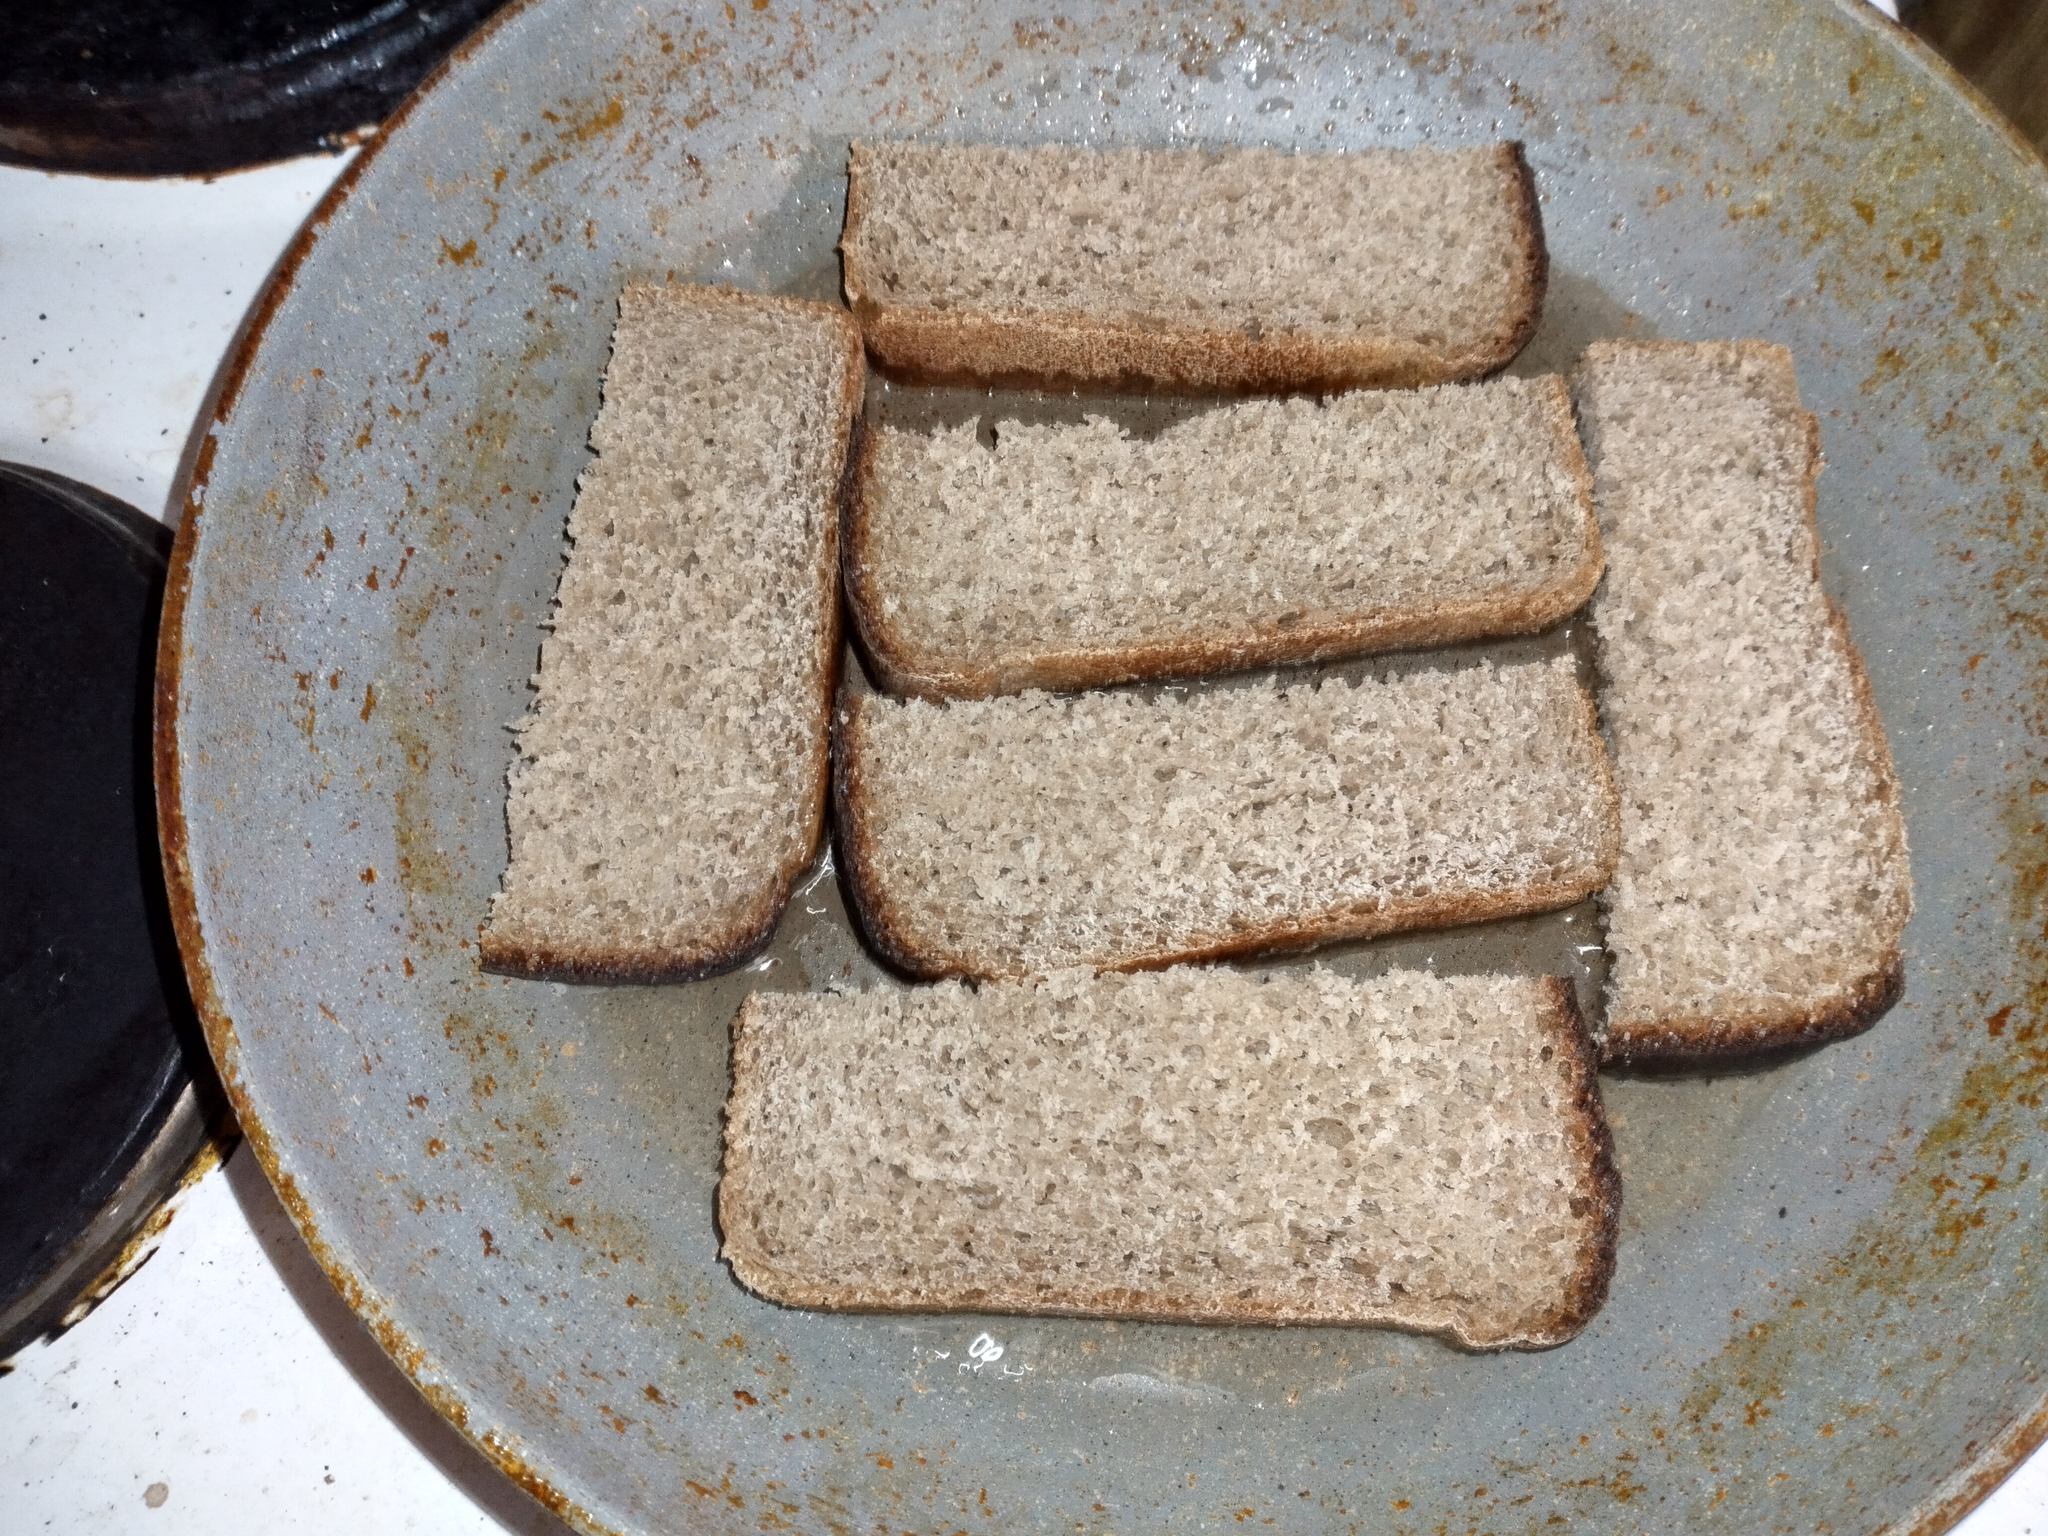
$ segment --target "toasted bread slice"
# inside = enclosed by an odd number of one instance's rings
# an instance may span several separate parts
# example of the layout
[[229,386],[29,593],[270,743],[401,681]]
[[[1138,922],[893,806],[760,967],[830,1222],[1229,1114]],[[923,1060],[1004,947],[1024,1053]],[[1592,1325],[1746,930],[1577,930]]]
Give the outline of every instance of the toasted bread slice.
[[842,864],[867,938],[888,961],[916,976],[1020,977],[1072,966],[1129,970],[1565,907],[1605,884],[1616,857],[1618,810],[1591,703],[1568,657],[1551,662],[1424,672],[1375,682],[1251,686],[1178,695],[1097,694],[1068,699],[1038,693],[941,705],[843,693],[838,720],[835,803]]
[[864,435],[846,507],[842,546],[848,604],[876,674],[888,689],[934,699],[1097,685],[1435,645],[1540,629],[1567,616],[1588,598],[1601,572],[1597,519],[1564,380],[1550,376],[1404,391],[1360,391],[1328,398],[1236,401],[1137,439],[1100,416],[1072,425],[1000,421],[985,448],[972,422],[930,433],[874,423]]
[[882,366],[917,381],[1205,392],[1332,390],[1364,385],[1407,386],[1480,376],[1506,363],[1530,337],[1540,311],[1548,271],[1535,193],[1519,144],[1295,154],[1266,149],[1109,149],[875,142],[851,146],[843,282],[872,354]]
[[659,980],[699,975],[740,962],[765,943],[820,835],[827,775],[830,701],[838,656],[837,501],[865,376],[858,335],[847,313],[834,307],[716,289],[630,284],[624,292],[599,416],[569,525],[571,545],[509,783],[510,864],[481,940],[485,967],[510,974],[590,981]]
[[1814,509],[1818,424],[1800,405],[1790,354],[1778,345],[1747,343],[1599,343],[1588,350],[1575,386],[1609,567],[1593,604],[1602,713],[1622,794],[1622,849],[1614,880],[1603,896],[1611,958],[1604,1049],[1615,1058],[1710,1056],[1822,1040],[1863,1029],[1898,996],[1904,975],[1899,942],[1913,902],[1899,787],[1863,664],[1819,579]]
[[1613,1270],[1620,1195],[1591,1047],[1564,979],[1398,972],[1361,982],[1326,971],[1262,978],[1231,970],[1184,967],[1141,977],[1064,973],[1032,983],[822,995],[752,994],[739,1012],[718,1207],[724,1254],[743,1285],[776,1302],[808,1308],[1005,1311],[1201,1322],[1378,1325],[1436,1334],[1469,1348],[1546,1347],[1571,1338],[1603,1303]]

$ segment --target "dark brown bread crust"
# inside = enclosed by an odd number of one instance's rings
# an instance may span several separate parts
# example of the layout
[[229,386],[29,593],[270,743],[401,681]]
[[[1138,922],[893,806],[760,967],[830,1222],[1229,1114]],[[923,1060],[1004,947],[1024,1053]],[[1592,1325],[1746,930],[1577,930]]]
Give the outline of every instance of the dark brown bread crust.
[[1663,1063],[1707,1062],[1747,1054],[1817,1045],[1855,1035],[1870,1027],[1900,999],[1904,984],[1903,956],[1893,947],[1872,972],[1825,1002],[1742,1016],[1686,1015],[1608,1034],[1602,1045],[1602,1061],[1610,1066],[1652,1061]]
[[480,965],[487,972],[529,979],[596,984],[662,983],[697,979],[738,967],[758,955],[770,943],[797,876],[810,864],[819,844],[830,775],[830,718],[842,650],[842,625],[839,599],[838,504],[844,498],[847,470],[865,388],[865,362],[857,328],[839,306],[769,295],[733,294],[748,303],[833,317],[841,354],[842,376],[839,398],[833,403],[838,422],[834,450],[842,466],[840,477],[820,515],[820,546],[813,590],[826,617],[815,656],[819,686],[808,768],[802,798],[807,827],[799,845],[761,888],[755,900],[723,926],[684,948],[663,950],[632,946],[525,943],[506,939],[485,925],[479,933]]
[[1572,1109],[1569,1134],[1588,1168],[1587,1212],[1594,1218],[1581,1246],[1581,1266],[1559,1311],[1548,1317],[1529,1321],[1531,1342],[1557,1344],[1579,1333],[1606,1301],[1616,1264],[1622,1187],[1598,1081],[1600,1053],[1579,1008],[1574,983],[1562,977],[1544,977],[1547,990],[1545,1022],[1560,1038],[1559,1056],[1570,1083]]
[[[1292,921],[1267,923],[1203,937],[1183,948],[1097,956],[1075,955],[1069,963],[1107,972],[1137,971],[1263,954],[1299,953],[1331,943],[1417,929],[1451,927],[1553,910],[1573,904],[1608,884],[1621,848],[1619,797],[1604,749],[1594,764],[1603,811],[1601,843],[1593,853],[1594,868],[1582,880],[1543,882],[1493,896],[1440,897],[1367,905],[1344,905]],[[870,947],[893,968],[914,979],[1009,980],[1027,977],[1031,970],[1012,957],[946,949],[920,936],[878,878],[879,842],[870,813],[872,798],[861,773],[861,716],[866,702],[858,695],[842,694],[834,725],[834,816],[840,864],[856,921]],[[1591,694],[1580,688],[1583,718],[1590,739],[1599,742]]]
[[[1794,1000],[1740,1015],[1674,1012],[1651,1022],[1610,1026],[1600,1044],[1606,1063],[1703,1061],[1815,1045],[1857,1034],[1873,1025],[1903,995],[1904,961],[1895,939],[1882,952],[1869,972],[1817,998]],[[1877,783],[1877,795],[1896,834],[1896,858],[1906,859],[1901,790],[1867,672],[1844,615],[1831,596],[1823,592],[1828,624],[1847,661],[1859,731]],[[1808,459],[1803,481],[1803,512],[1810,538],[1809,578],[1820,583],[1816,488],[1822,460],[1817,416],[1801,409]],[[1790,352],[1778,344],[1748,338],[1727,344],[1741,356],[1772,362],[1791,374]],[[1693,351],[1697,344],[1679,341],[1628,343],[1636,350]]]
[[1532,176],[1519,140],[1494,146],[1504,194],[1515,217],[1515,266],[1506,328],[1465,346],[1439,350],[1390,337],[1362,337],[1195,326],[1161,316],[1002,309],[945,309],[886,301],[887,287],[863,264],[859,240],[869,198],[857,157],[850,161],[847,213],[841,243],[846,294],[877,365],[894,375],[920,383],[1002,387],[1207,393],[1333,391],[1364,386],[1405,387],[1479,377],[1504,365],[1523,347],[1539,321],[1549,265]]
[[1517,250],[1517,324],[1504,339],[1505,352],[1500,367],[1517,355],[1533,335],[1540,321],[1548,287],[1549,261],[1541,214],[1539,194],[1532,169],[1527,162],[1524,141],[1512,140],[1502,146],[1511,158],[1514,186],[1511,196],[1518,199],[1515,222],[1518,239]]
[[751,994],[742,1005],[732,1032],[733,1091],[726,1110],[723,1172],[716,1199],[722,1255],[743,1287],[771,1302],[794,1308],[864,1312],[921,1313],[975,1311],[1192,1323],[1386,1327],[1433,1335],[1467,1350],[1538,1349],[1559,1346],[1580,1332],[1606,1299],[1615,1265],[1622,1189],[1598,1085],[1597,1055],[1578,1010],[1571,982],[1545,976],[1539,1015],[1570,1102],[1567,1133],[1584,1169],[1584,1194],[1573,1198],[1573,1214],[1585,1221],[1579,1264],[1556,1307],[1525,1316],[1502,1316],[1479,1309],[1431,1306],[1421,1301],[1384,1308],[1312,1307],[1290,1298],[1230,1291],[1201,1295],[1120,1287],[1080,1287],[1017,1281],[912,1298],[899,1286],[817,1283],[787,1274],[748,1244],[745,1213],[754,1200],[751,1149],[734,1134],[737,1102],[762,1070]]
[[856,454],[843,509],[841,542],[844,587],[855,627],[877,681],[886,691],[933,700],[981,698],[1033,689],[1072,690],[1136,681],[1211,674],[1271,665],[1328,661],[1387,651],[1434,647],[1482,638],[1526,634],[1545,629],[1577,610],[1591,596],[1603,569],[1596,510],[1566,386],[1553,375],[1553,427],[1561,453],[1577,475],[1585,548],[1577,564],[1542,584],[1514,593],[1320,616],[1302,623],[1244,622],[1124,645],[1098,644],[1041,650],[1018,649],[973,659],[920,643],[888,620],[873,581],[871,498],[877,440],[870,436]]
[[757,956],[770,942],[801,865],[782,876],[746,916],[735,920],[705,945],[683,950],[650,950],[622,946],[522,944],[501,939],[485,928],[479,939],[482,971],[527,979],[602,985],[656,984],[697,979],[730,970]]

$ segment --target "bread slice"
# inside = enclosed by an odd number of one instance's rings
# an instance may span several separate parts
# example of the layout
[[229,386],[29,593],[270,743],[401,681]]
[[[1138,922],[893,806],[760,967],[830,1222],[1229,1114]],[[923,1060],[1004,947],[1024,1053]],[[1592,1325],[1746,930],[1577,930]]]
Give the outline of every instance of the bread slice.
[[920,381],[1208,391],[1332,390],[1363,385],[1409,386],[1478,376],[1505,364],[1536,326],[1548,272],[1536,198],[1520,145],[1366,150],[1317,155],[1261,149],[1109,149],[874,142],[851,146],[847,218],[841,245],[845,286],[872,354],[884,366]]
[[1913,901],[1899,789],[1871,690],[1843,618],[1820,586],[1813,496],[1819,463],[1817,422],[1800,405],[1789,352],[1764,342],[1594,345],[1575,384],[1609,567],[1593,607],[1603,713],[1621,791],[1622,852],[1614,880],[1603,897],[1611,958],[1605,1048],[1614,1058],[1711,1055],[1827,1039],[1863,1028],[1896,998],[1903,980],[1899,940]]
[[843,309],[725,290],[634,284],[625,288],[592,447],[569,522],[570,550],[509,781],[510,864],[481,939],[484,966],[503,973],[591,981],[660,980],[698,975],[740,962],[766,941],[819,836],[827,775],[830,700],[838,654],[837,499],[865,376],[857,332]]
[[1037,982],[824,995],[751,994],[737,1018],[718,1210],[725,1257],[746,1287],[784,1305],[836,1309],[1007,1311],[1218,1323],[1364,1324],[1437,1334],[1470,1348],[1554,1346],[1579,1331],[1604,1301],[1614,1264],[1620,1195],[1591,1047],[1563,979],[1396,972],[1365,982],[1321,970],[1274,978],[1192,967],[1127,978],[1068,971]]
[[850,611],[883,685],[925,697],[978,697],[1030,688],[1070,688],[1431,645],[1539,629],[1570,615],[1590,594],[1601,570],[1597,522],[1564,380],[1550,376],[1404,391],[1230,403],[1139,439],[1099,416],[1074,425],[1001,421],[985,449],[972,422],[928,433],[874,423],[864,435],[846,505],[842,558]]
[[1187,694],[1022,695],[946,705],[842,695],[834,795],[842,866],[868,939],[885,958],[913,976],[1020,977],[1072,966],[1128,970],[1553,909],[1580,899],[1607,882],[1619,838],[1613,787],[1589,699],[1569,659],[1418,673],[1382,681],[1256,686]]

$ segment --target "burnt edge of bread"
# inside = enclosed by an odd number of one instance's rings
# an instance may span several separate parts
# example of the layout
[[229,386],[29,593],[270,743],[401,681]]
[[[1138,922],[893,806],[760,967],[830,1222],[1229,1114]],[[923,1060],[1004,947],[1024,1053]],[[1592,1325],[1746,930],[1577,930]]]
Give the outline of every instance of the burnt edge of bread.
[[820,702],[814,725],[810,776],[803,795],[808,826],[799,848],[763,887],[763,897],[748,912],[697,944],[675,950],[595,943],[515,943],[492,933],[487,921],[478,934],[479,968],[488,973],[524,979],[598,985],[658,984],[702,979],[734,969],[757,957],[771,942],[799,874],[813,861],[820,846],[831,775],[831,713],[838,686],[843,637],[839,597],[840,568],[838,508],[846,489],[851,449],[858,437],[865,386],[865,358],[857,327],[842,308],[821,302],[714,288],[721,300],[758,302],[767,307],[830,315],[840,344],[842,380],[835,406],[840,422],[833,450],[842,465],[820,519],[821,552],[815,577],[824,618],[817,655]]
[[700,979],[733,969],[756,957],[770,943],[802,864],[779,880],[762,912],[730,927],[703,945],[680,951],[591,944],[514,944],[484,932],[479,941],[482,971],[522,979],[604,985],[656,984]]
[[[1327,944],[1404,932],[1454,927],[1557,910],[1590,896],[1610,882],[1620,851],[1620,806],[1612,768],[1596,724],[1592,695],[1578,684],[1583,722],[1596,751],[1593,766],[1602,813],[1600,844],[1589,852],[1593,868],[1580,879],[1540,882],[1494,895],[1446,896],[1340,907],[1297,919],[1278,921],[1227,933],[1201,935],[1184,947],[1105,957],[1075,956],[1066,963],[1111,973],[1162,969],[1172,965],[1308,952]],[[1038,973],[1027,966],[936,946],[921,939],[875,878],[875,841],[868,826],[858,744],[863,699],[843,694],[834,716],[832,791],[841,869],[850,899],[850,915],[868,947],[898,973],[915,980],[1023,980]]]
[[1122,643],[1094,643],[1041,651],[1013,649],[951,664],[945,649],[920,647],[886,619],[869,575],[870,499],[879,434],[864,434],[851,463],[842,508],[841,552],[844,591],[864,653],[884,691],[934,701],[984,698],[1036,689],[1063,691],[1343,659],[1536,633],[1570,616],[1588,601],[1605,568],[1590,480],[1563,378],[1552,374],[1553,431],[1575,473],[1585,552],[1574,566],[1533,587],[1467,598],[1317,617],[1295,625],[1264,621]]
[[942,310],[879,300],[857,249],[868,200],[864,179],[849,160],[849,191],[840,244],[844,290],[874,363],[892,378],[927,385],[1030,389],[1208,394],[1330,392],[1363,387],[1406,388],[1478,378],[1507,364],[1535,333],[1547,289],[1548,258],[1535,183],[1520,140],[1495,144],[1496,168],[1505,175],[1519,260],[1507,326],[1497,334],[1449,351],[1385,336],[1339,337],[1300,331],[1264,332],[1255,319],[1241,327],[1192,326],[1147,315],[997,308]]
[[935,980],[957,973],[925,966],[916,950],[903,942],[901,924],[893,919],[893,907],[874,879],[875,854],[863,809],[866,801],[853,739],[860,729],[861,696],[843,691],[833,711],[831,726],[831,789],[834,833],[850,921],[870,951],[898,973],[914,979]]
[[1530,1343],[1540,1348],[1563,1343],[1580,1332],[1606,1302],[1616,1265],[1623,1188],[1599,1084],[1600,1051],[1579,1008],[1575,985],[1567,978],[1548,976],[1541,978],[1549,994],[1546,1021],[1564,1041],[1571,1063],[1573,1093],[1570,1119],[1589,1167],[1592,1207],[1595,1223],[1581,1246],[1581,1265],[1558,1312],[1530,1323]]
[[1549,258],[1540,209],[1540,199],[1533,171],[1527,160],[1524,142],[1518,139],[1505,142],[1502,148],[1519,197],[1519,216],[1516,221],[1517,234],[1521,237],[1521,275],[1526,294],[1518,309],[1519,318],[1506,334],[1496,367],[1503,366],[1522,350],[1538,327],[1547,297],[1549,274]]
[[[1898,857],[1905,863],[1906,905],[1899,931],[1893,934],[1872,969],[1822,1001],[1732,1015],[1712,1013],[1674,1014],[1649,1022],[1607,1027],[1599,1041],[1603,1064],[1712,1062],[1735,1057],[1813,1046],[1853,1036],[1873,1026],[1904,994],[1904,963],[1898,940],[1913,908],[1909,851],[1905,834],[1901,789],[1866,667],[1840,607],[1823,588],[1827,625],[1842,647],[1850,677],[1860,734],[1877,782],[1877,798],[1887,806],[1898,837]],[[1817,586],[1820,582],[1816,484],[1822,465],[1817,414],[1801,408],[1807,452],[1802,502],[1811,553],[1807,575]],[[1745,358],[1776,354],[1790,371],[1789,348],[1757,339],[1740,339],[1724,344]],[[1629,347],[1667,352],[1693,349],[1697,343],[1659,340],[1627,343]]]
[[1860,1034],[1888,1012],[1904,993],[1904,955],[1896,947],[1883,956],[1876,968],[1826,1003],[1795,1009],[1735,1016],[1713,1015],[1683,1016],[1609,1032],[1601,1046],[1604,1065],[1714,1063],[1730,1058],[1819,1045]]
[[1547,976],[1535,979],[1545,994],[1539,1006],[1541,1024],[1554,1038],[1572,1079],[1567,1123],[1588,1172],[1587,1209],[1573,1213],[1590,1219],[1576,1270],[1557,1309],[1526,1318],[1499,1320],[1439,1305],[1318,1311],[1269,1296],[1179,1297],[1136,1288],[1008,1285],[969,1288],[911,1300],[898,1288],[869,1284],[834,1285],[796,1279],[761,1257],[747,1242],[741,1213],[748,1202],[752,1154],[734,1138],[735,1105],[756,1058],[751,995],[743,1001],[732,1025],[731,1058],[733,1088],[723,1111],[722,1168],[714,1206],[721,1254],[739,1285],[758,1297],[785,1308],[874,1313],[925,1314],[976,1310],[1028,1315],[1221,1325],[1368,1326],[1432,1336],[1472,1353],[1553,1348],[1577,1336],[1605,1302],[1615,1270],[1622,1188],[1598,1084],[1598,1059],[1568,979]]

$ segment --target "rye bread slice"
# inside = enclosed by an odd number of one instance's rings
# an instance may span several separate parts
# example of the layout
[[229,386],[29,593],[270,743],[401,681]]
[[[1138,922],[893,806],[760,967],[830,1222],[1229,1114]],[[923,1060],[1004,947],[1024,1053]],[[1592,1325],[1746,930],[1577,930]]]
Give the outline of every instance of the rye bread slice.
[[997,423],[987,447],[973,422],[928,432],[871,422],[857,454],[842,536],[845,592],[873,671],[888,690],[938,698],[1091,686],[1430,646],[1541,629],[1568,616],[1588,598],[1601,571],[1597,521],[1565,381],[1552,376],[1408,390],[1231,402],[1140,439],[1101,416],[1070,424]]
[[857,142],[850,147],[848,209],[842,244],[845,286],[872,356],[888,370],[925,382],[1209,392],[1331,390],[1367,385],[1410,386],[1479,376],[1501,366],[1523,346],[1538,321],[1548,272],[1536,195],[1519,143],[1301,154],[1264,149],[1119,149]]
[[1073,966],[1127,970],[1550,910],[1583,898],[1608,881],[1619,837],[1614,791],[1591,704],[1569,657],[1549,662],[1418,671],[1404,677],[1174,692],[1056,697],[1040,693],[940,704],[842,692],[835,749],[835,821],[846,882],[869,943],[892,964],[915,976],[1021,977]]
[[1612,1058],[1703,1057],[1826,1040],[1865,1028],[1899,996],[1904,973],[1899,941],[1913,902],[1899,787],[1865,670],[1842,617],[1820,585],[1814,505],[1820,451],[1816,419],[1801,407],[1789,351],[1760,341],[1597,345],[1588,350],[1574,384],[1609,564],[1593,605],[1601,708],[1621,792],[1622,848],[1614,880],[1603,896],[1611,958],[1604,1048]]
[[579,981],[651,981],[697,976],[742,962],[766,942],[820,834],[828,772],[829,714],[839,650],[837,503],[865,375],[852,318],[836,307],[718,289],[633,283],[625,288],[592,444],[598,454],[581,476],[568,530],[571,545],[509,781],[510,863],[481,939],[484,967],[509,974]]
[[1262,978],[1227,969],[1182,967],[1138,977],[1067,972],[1033,983],[876,990],[852,995],[751,994],[737,1018],[718,1208],[724,1255],[746,1287],[786,1306],[860,1310],[1020,1312],[1198,1322],[1375,1325],[1432,1333],[1473,1349],[1554,1346],[1578,1332],[1604,1301],[1614,1264],[1620,1193],[1590,1045],[1569,983],[1556,977],[1445,977],[1406,971],[1358,982],[1324,970]]

